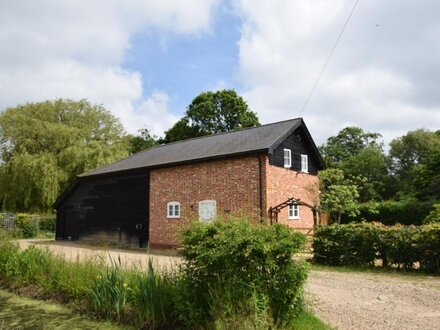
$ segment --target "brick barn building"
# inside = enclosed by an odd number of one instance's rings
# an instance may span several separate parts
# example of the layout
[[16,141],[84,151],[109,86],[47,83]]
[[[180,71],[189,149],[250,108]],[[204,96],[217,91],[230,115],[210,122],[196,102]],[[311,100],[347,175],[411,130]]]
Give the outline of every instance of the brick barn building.
[[[162,145],[140,152],[122,160],[80,175],[53,206],[57,212],[56,240],[78,240],[92,242],[104,242],[125,246],[135,246],[172,247],[177,245],[180,230],[186,226],[190,220],[209,221],[218,216],[243,215],[258,221],[270,221],[269,210],[293,197],[313,206],[319,204],[319,197],[317,171],[323,169],[323,161],[303,120],[299,118],[276,123]],[[292,204],[279,211],[278,222],[303,231],[313,229],[314,221],[312,210],[304,205]]]

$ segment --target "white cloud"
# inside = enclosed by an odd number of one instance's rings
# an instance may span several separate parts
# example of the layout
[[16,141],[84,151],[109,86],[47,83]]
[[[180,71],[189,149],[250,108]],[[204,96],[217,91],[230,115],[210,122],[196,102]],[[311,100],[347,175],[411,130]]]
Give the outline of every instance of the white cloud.
[[[140,73],[122,69],[122,62],[130,47],[130,38],[137,33],[164,33],[195,35],[209,31],[214,10],[219,0],[169,0],[160,2],[151,0],[133,0],[125,1],[107,0],[83,2],[79,1],[33,1],[29,0],[11,1],[0,0],[0,88],[2,96],[0,100],[0,109],[22,103],[62,97],[75,99],[86,98],[93,102],[102,104],[120,118],[127,130],[133,133],[139,128],[149,126],[157,134],[175,118],[168,110],[168,97],[165,91],[155,91],[149,96],[144,96]],[[159,126],[156,121],[162,121]]]
[[[440,4],[433,0],[415,3],[410,1],[372,1],[360,2],[326,71],[302,115],[316,140],[320,144],[346,126],[351,125],[382,133],[386,141],[420,127],[435,129],[440,128],[440,96],[435,90],[440,83],[440,49],[437,44],[440,37],[440,24],[436,13],[440,12]],[[257,2],[250,0],[241,0],[235,6],[242,19],[242,36],[239,42],[240,56],[238,78],[244,87],[243,95],[253,110],[257,111],[263,122],[271,122],[298,116],[309,92],[354,3],[350,0],[279,0],[268,2]]]
[[151,133],[158,136],[163,136],[163,132],[171,127],[176,122],[180,119],[180,116],[174,115],[168,111],[168,105],[170,98],[167,93],[163,91],[155,90],[136,108],[135,113],[125,120],[132,124],[129,126],[135,126],[141,124],[141,127],[148,127]]

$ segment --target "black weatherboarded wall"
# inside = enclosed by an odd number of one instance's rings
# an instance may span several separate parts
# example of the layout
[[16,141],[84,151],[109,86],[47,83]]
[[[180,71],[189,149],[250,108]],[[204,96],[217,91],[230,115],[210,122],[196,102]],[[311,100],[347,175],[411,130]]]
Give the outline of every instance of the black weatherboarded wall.
[[317,155],[314,151],[311,140],[307,136],[303,128],[300,127],[296,130],[274,149],[273,153],[269,157],[269,164],[277,166],[284,167],[284,149],[290,149],[291,151],[292,164],[291,169],[297,171],[301,171],[301,154],[308,155],[308,159],[309,173],[315,175],[318,173],[318,170],[322,170],[323,168],[322,162],[317,157]]
[[143,247],[147,245],[149,225],[148,221],[149,209],[149,172],[145,168],[142,172],[116,173],[106,176],[97,176],[81,178],[65,198],[60,200],[56,206],[57,214],[56,240],[78,240],[93,243],[106,243],[120,246]]

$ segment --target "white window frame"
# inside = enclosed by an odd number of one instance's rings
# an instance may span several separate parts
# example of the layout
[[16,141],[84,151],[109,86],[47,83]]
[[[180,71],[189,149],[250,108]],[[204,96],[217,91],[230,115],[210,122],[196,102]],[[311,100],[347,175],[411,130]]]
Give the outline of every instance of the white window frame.
[[299,220],[300,218],[300,206],[297,204],[290,204],[288,208],[288,219],[293,220]]
[[[291,150],[289,149],[284,149],[283,151],[284,167],[287,168],[291,168],[292,163]],[[286,158],[286,151],[288,155]],[[287,163],[286,161],[287,159]]]
[[308,155],[304,154],[301,154],[301,171],[307,173],[309,172],[308,167]]
[[181,217],[181,207],[180,202],[174,201],[172,201],[167,203],[167,208],[166,213],[167,211],[167,218],[172,218],[176,219]]

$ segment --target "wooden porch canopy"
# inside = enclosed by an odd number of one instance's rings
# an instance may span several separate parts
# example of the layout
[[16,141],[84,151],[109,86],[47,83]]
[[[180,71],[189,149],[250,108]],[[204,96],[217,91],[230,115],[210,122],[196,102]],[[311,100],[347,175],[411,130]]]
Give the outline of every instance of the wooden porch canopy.
[[270,222],[271,226],[274,222],[278,224],[278,215],[282,209],[286,208],[290,205],[300,205],[305,206],[311,209],[313,213],[314,226],[318,225],[318,212],[320,211],[319,207],[310,205],[310,204],[304,202],[299,199],[293,197],[289,198],[284,202],[277,205],[269,208]]

